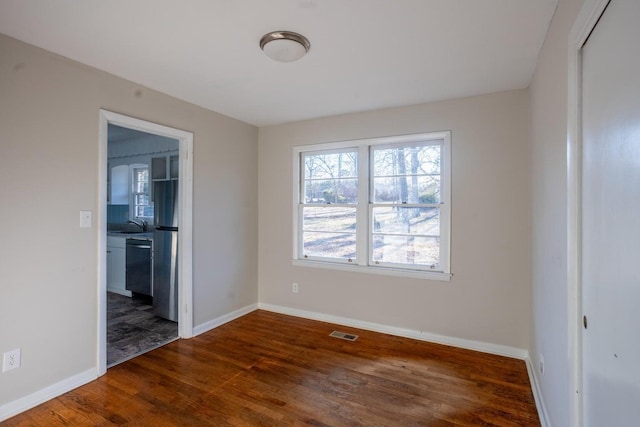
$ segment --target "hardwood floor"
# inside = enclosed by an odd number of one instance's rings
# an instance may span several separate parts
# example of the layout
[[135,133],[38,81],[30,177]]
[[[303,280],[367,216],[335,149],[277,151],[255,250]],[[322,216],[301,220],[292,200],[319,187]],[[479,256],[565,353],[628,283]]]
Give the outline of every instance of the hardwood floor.
[[[257,311],[190,340],[179,340],[113,367],[101,378],[6,421],[5,426],[132,425],[159,426],[458,426],[540,426],[524,362],[519,360],[355,329],[262,311]],[[328,336],[335,330],[360,335],[355,343]]]

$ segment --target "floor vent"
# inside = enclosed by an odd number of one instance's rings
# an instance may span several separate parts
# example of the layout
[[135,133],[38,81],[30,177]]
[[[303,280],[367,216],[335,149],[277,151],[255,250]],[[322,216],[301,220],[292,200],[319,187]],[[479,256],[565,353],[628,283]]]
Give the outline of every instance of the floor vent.
[[333,331],[330,335],[332,337],[338,338],[350,341],[355,341],[358,337],[358,335],[349,334],[337,331]]

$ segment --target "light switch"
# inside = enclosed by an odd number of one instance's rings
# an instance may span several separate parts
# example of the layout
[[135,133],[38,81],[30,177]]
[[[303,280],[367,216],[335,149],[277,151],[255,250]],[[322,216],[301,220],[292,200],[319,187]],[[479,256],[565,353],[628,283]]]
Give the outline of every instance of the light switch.
[[92,211],[86,211],[82,210],[84,211],[80,211],[80,227],[83,228],[91,228],[92,226]]

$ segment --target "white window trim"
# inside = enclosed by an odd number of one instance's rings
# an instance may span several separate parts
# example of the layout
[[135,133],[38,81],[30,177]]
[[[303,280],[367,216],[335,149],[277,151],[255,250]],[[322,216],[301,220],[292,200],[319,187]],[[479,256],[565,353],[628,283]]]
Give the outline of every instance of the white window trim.
[[[338,148],[307,150],[302,150],[297,154],[298,160],[298,173],[299,175],[302,167],[299,161],[302,153],[310,155],[324,154],[328,152],[333,153],[357,152],[360,157],[360,151],[359,147],[352,145],[342,147]],[[341,258],[335,258],[317,257],[309,256],[303,261],[310,261],[327,263],[332,264],[337,264],[356,265],[353,261]],[[360,234],[359,224],[360,226],[360,218],[357,204],[349,203],[345,204],[332,204],[331,207],[340,206],[353,207],[356,211],[356,248],[360,247],[358,237]],[[296,220],[302,216],[304,205],[298,203],[302,194],[302,184],[298,181],[297,194],[294,198],[296,211]],[[301,239],[296,239],[298,244],[295,254],[302,254],[303,251]],[[302,224],[298,222],[295,233],[297,238],[302,232]],[[360,186],[358,188],[358,200],[361,201],[362,194]],[[361,259],[359,251],[356,254],[356,259]],[[326,207],[328,205],[318,205]],[[358,175],[361,173],[359,168]],[[360,162],[359,161],[358,166],[360,168]],[[298,179],[302,176],[298,175]]]
[[[375,274],[443,281],[450,281],[452,276],[450,269],[451,188],[451,131],[438,132],[334,142],[293,147],[293,209],[292,213],[293,227],[292,265],[299,266]],[[302,225],[300,221],[301,173],[301,154],[332,150],[337,151],[357,147],[359,158],[368,160],[358,162],[359,190],[358,203],[369,202],[369,146],[419,143],[430,140],[442,140],[441,167],[440,241],[441,253],[440,266],[442,271],[419,270],[408,267],[401,268],[369,265],[369,234],[367,229],[369,218],[369,208],[357,209],[357,247],[356,262],[352,263],[345,260],[333,260],[303,259],[300,256],[302,252],[300,237]]]
[[[150,196],[151,187],[152,183],[150,172],[150,165],[143,163],[137,163],[129,165],[128,187],[129,189],[128,193],[129,201],[129,214],[130,218],[139,218],[147,220],[152,219],[153,221],[153,217],[140,217],[135,215],[136,211],[135,196],[137,194],[146,194]],[[134,191],[135,181],[135,169],[146,168],[149,170],[149,193],[138,193]]]

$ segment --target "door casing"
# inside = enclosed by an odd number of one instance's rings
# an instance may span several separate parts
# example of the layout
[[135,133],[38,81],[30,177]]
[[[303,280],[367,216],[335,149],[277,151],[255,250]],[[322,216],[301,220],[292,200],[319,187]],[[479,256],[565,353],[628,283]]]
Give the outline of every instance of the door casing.
[[146,121],[102,109],[99,112],[99,149],[98,184],[99,188],[98,215],[98,267],[97,358],[98,376],[104,375],[107,369],[106,364],[106,267],[107,195],[108,125],[110,124],[145,132],[179,140],[179,187],[179,207],[180,211],[179,224],[180,231],[178,241],[179,294],[178,299],[178,334],[180,338],[189,338],[193,336],[193,283],[192,246],[193,178],[193,133]]

